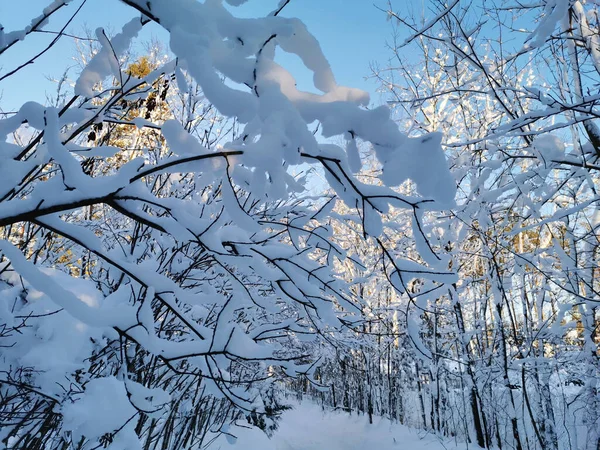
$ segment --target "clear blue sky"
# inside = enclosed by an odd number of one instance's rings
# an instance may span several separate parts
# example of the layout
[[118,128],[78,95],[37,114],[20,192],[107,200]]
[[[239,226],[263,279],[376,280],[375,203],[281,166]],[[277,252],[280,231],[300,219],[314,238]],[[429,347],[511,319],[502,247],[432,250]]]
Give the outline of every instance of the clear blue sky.
[[[318,38],[340,84],[365,89],[371,93],[372,103],[380,103],[379,95],[375,94],[377,86],[374,80],[365,80],[371,73],[369,65],[374,62],[384,63],[391,55],[385,43],[391,40],[392,27],[386,19],[386,15],[375,7],[373,3],[383,6],[387,2],[380,0],[292,0],[285,10],[285,16],[297,17],[303,20],[314,35]],[[33,65],[27,67],[18,74],[0,83],[0,105],[5,111],[15,109],[26,100],[44,101],[46,91],[51,95],[55,90],[54,85],[46,81],[43,76],[58,78],[67,66],[74,66],[75,47],[71,40],[65,38]],[[117,0],[88,0],[78,17],[66,30],[72,34],[81,35],[85,26],[92,31],[101,26],[109,31],[118,32],[124,23],[138,14]],[[0,21],[6,31],[21,29],[48,4],[51,0],[30,0],[10,1],[0,0]],[[38,34],[15,46],[0,57],[0,74],[10,70],[35,52],[43,49],[54,36],[46,34]],[[279,0],[251,0],[235,13],[244,16],[261,16],[276,8]],[[293,58],[285,58],[282,62],[296,76],[300,88],[305,88],[310,81],[309,73]],[[45,29],[57,31],[69,15],[81,4],[81,0],[73,0]],[[167,39],[158,26],[147,26],[138,41],[149,40],[152,36]],[[75,66],[70,73],[71,78],[76,77],[77,69]]]

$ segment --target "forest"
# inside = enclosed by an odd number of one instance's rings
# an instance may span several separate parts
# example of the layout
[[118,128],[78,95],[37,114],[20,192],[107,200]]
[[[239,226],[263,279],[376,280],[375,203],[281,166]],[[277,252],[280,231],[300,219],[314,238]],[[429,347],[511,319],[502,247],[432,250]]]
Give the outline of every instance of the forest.
[[[347,426],[345,417],[366,422],[360,433],[385,434],[391,425],[462,448],[600,450],[600,13],[596,0],[470,0],[376,1],[372,8],[388,36],[388,58],[353,70],[369,71],[383,100],[378,103],[364,90],[339,84],[317,32],[287,11],[302,0],[103,0],[44,0],[42,9],[26,8],[27,25],[15,26],[11,15],[29,1],[5,0],[0,11],[0,450],[151,450],[250,449],[249,428],[269,442],[299,425],[322,410],[324,424],[314,428],[316,434]],[[122,29],[84,30],[80,17],[88,6],[126,8],[128,18]],[[33,95],[33,86],[47,82],[43,62],[66,41],[73,50],[72,61],[44,99]],[[299,443],[310,431],[271,444],[278,450],[331,448]],[[282,55],[292,55],[311,81],[308,91],[288,62]],[[334,38],[339,52],[351,54],[342,32]],[[389,449],[418,447],[393,437]],[[148,29],[163,39],[144,41]],[[3,99],[8,94],[19,102],[16,108]]]

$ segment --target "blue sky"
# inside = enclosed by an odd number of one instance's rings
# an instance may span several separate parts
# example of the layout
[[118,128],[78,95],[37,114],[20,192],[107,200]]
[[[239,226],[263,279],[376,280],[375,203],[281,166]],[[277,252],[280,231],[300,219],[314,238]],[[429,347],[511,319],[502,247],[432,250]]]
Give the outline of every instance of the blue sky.
[[[372,93],[372,102],[376,104],[381,102],[380,96],[375,93],[378,84],[373,80],[364,80],[371,74],[370,63],[377,62],[383,65],[391,54],[385,43],[391,40],[392,28],[384,13],[377,9],[370,0],[292,0],[285,10],[285,15],[302,19],[314,35],[318,38],[340,84],[364,89]],[[18,75],[0,82],[0,105],[4,111],[15,109],[26,100],[44,101],[46,92],[51,95],[55,92],[55,86],[43,77],[59,78],[67,66],[74,66],[68,74],[74,79],[78,70],[73,59],[77,52],[71,39],[63,39],[37,62],[20,71]],[[77,19],[66,30],[73,34],[82,35],[85,26],[92,31],[101,26],[112,32],[117,32],[125,22],[136,15],[135,11],[116,0],[88,0]],[[23,0],[19,2],[0,1],[0,20],[6,31],[21,29],[48,4],[50,0]],[[0,57],[0,75],[25,61],[25,57],[43,49],[54,36],[47,34],[38,34],[15,46]],[[251,0],[235,13],[245,16],[259,16],[267,13],[276,7],[278,0]],[[311,80],[309,74],[295,58],[287,57],[281,61],[296,76],[300,88],[305,88]],[[81,4],[81,0],[74,1],[52,20],[46,30],[58,31],[66,19]],[[153,36],[163,40],[167,37],[158,26],[147,26],[139,41],[149,40]],[[374,0],[375,4],[386,6],[384,0]]]

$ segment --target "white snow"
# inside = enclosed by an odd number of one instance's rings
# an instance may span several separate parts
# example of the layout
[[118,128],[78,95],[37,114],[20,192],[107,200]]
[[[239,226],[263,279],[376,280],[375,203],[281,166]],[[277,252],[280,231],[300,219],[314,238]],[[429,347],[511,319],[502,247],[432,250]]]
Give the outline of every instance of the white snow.
[[271,440],[259,429],[247,429],[247,424],[240,422],[243,427],[231,427],[229,432],[238,438],[233,444],[224,435],[215,441],[209,450],[243,449],[248,450],[399,450],[403,449],[418,450],[461,450],[467,448],[466,444],[445,440],[426,432],[414,430],[380,417],[373,417],[373,424],[369,424],[367,416],[341,412],[323,411],[321,407],[313,403],[294,404],[294,409],[283,413],[279,427]]

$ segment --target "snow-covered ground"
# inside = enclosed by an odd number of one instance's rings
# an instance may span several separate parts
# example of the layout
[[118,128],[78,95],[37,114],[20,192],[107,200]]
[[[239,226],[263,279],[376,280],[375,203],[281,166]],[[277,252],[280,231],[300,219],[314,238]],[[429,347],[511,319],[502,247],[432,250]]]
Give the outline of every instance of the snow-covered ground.
[[229,430],[238,437],[236,443],[228,442],[225,437],[220,437],[208,450],[358,450],[451,450],[463,450],[467,448],[465,444],[441,439],[433,435],[410,429],[401,425],[390,423],[388,419],[374,418],[374,424],[370,425],[366,416],[349,415],[341,412],[323,412],[319,406],[309,403],[303,403],[284,413],[278,429],[271,440],[259,430],[234,428]]

